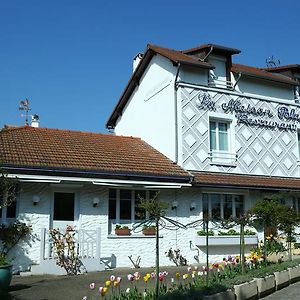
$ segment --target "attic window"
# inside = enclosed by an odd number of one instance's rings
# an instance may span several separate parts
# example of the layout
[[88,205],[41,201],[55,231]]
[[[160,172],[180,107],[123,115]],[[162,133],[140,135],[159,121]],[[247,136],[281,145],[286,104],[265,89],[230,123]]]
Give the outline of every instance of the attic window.
[[210,55],[207,61],[213,65],[216,68],[209,71],[208,84],[209,86],[221,88],[232,88],[232,85],[230,77],[230,67],[229,67],[231,63],[229,62],[230,58],[226,57]]

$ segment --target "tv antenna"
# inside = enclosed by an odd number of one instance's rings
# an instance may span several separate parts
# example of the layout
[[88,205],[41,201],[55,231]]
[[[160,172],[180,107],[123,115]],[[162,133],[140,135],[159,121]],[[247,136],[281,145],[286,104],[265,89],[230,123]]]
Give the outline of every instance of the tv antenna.
[[272,54],[272,56],[267,58],[266,61],[267,68],[269,68],[276,67],[280,65],[280,60],[276,59]]
[[29,100],[26,98],[25,100],[21,100],[19,104],[19,110],[24,111],[25,111],[25,114],[21,114],[21,117],[24,117],[25,115],[25,125],[29,125],[28,121],[29,111],[31,110],[29,104]]

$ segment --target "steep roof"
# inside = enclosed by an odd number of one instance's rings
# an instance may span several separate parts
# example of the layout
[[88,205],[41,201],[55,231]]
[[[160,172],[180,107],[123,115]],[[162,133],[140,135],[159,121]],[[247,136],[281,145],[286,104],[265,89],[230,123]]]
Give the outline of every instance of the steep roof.
[[196,67],[207,69],[212,69],[214,68],[211,64],[192,57],[185,54],[180,51],[154,45],[148,44],[144,55],[142,59],[134,72],[128,82],[121,96],[109,118],[106,124],[106,128],[114,128],[117,120],[121,114],[126,104],[134,90],[139,83],[139,81],[150,62],[152,58],[155,54],[159,54],[165,57],[171,61],[175,65],[181,64]]
[[233,64],[231,68],[231,71],[235,73],[241,73],[247,76],[259,78],[271,81],[293,85],[297,85],[300,83],[293,80],[286,76],[279,74],[274,74],[261,69],[250,66],[239,64]]
[[261,189],[276,190],[283,190],[287,189],[300,190],[300,178],[291,178],[273,177],[257,175],[244,175],[223,173],[201,172],[191,172],[194,177],[194,184],[200,186],[220,187],[243,188]]
[[127,176],[156,177],[166,177],[187,179],[190,175],[177,165],[139,138],[75,131],[41,128],[35,128],[27,126],[16,128],[6,129],[0,130],[0,159],[3,166],[15,169],[47,171],[63,172],[84,173],[94,175],[96,174],[106,176]]

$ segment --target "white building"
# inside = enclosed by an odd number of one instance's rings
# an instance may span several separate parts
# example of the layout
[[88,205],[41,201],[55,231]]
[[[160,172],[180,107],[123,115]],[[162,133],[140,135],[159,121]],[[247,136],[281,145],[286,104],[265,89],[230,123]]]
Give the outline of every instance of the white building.
[[[32,224],[34,233],[38,238],[19,251],[14,265],[18,270],[30,270],[34,273],[57,272],[50,254],[47,231],[52,228],[63,228],[68,224],[74,225],[79,232],[80,248],[85,259],[84,263],[89,270],[101,269],[105,264],[111,267],[132,266],[128,256],[135,260],[140,256],[142,266],[154,266],[155,238],[135,231],[129,236],[117,236],[114,230],[116,224],[122,224],[130,227],[141,219],[136,205],[140,196],[147,199],[160,190],[159,197],[170,204],[167,216],[184,224],[202,219],[204,213],[223,218],[237,215],[248,209],[267,192],[300,189],[299,168],[299,122],[298,85],[299,65],[293,65],[268,69],[261,69],[232,63],[232,55],[240,54],[240,50],[216,45],[206,45],[183,51],[179,51],[148,45],[145,53],[136,56],[134,72],[107,123],[108,129],[114,129],[116,136],[39,128],[26,127],[5,129],[0,132],[0,153],[2,163],[10,177],[18,178],[21,183],[15,207],[3,208],[1,214],[2,222],[9,222],[15,218]],[[196,238],[197,228],[170,230],[162,229],[160,239],[162,265],[172,264],[164,253],[171,249],[179,249],[190,264],[205,261],[205,247]],[[212,259],[220,259],[226,254],[238,254],[239,250],[232,240],[223,240],[211,247]],[[289,204],[299,209],[298,199],[289,199]],[[257,239],[249,241],[248,249],[256,243]]]

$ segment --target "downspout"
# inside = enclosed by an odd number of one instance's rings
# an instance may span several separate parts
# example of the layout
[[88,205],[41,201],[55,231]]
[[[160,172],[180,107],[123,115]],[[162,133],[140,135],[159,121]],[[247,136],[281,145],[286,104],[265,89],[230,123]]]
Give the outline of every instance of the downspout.
[[181,65],[179,61],[177,71],[175,78],[174,85],[174,102],[175,126],[175,161],[174,161],[177,165],[178,161],[178,149],[179,145],[178,138],[178,111],[177,94],[177,88],[178,90],[177,81]]
[[209,56],[213,50],[213,46],[211,46],[209,51],[204,58],[200,59],[200,60],[204,62]]
[[238,77],[233,86],[233,90],[235,90],[235,88],[242,76],[242,73],[240,72],[238,72]]

